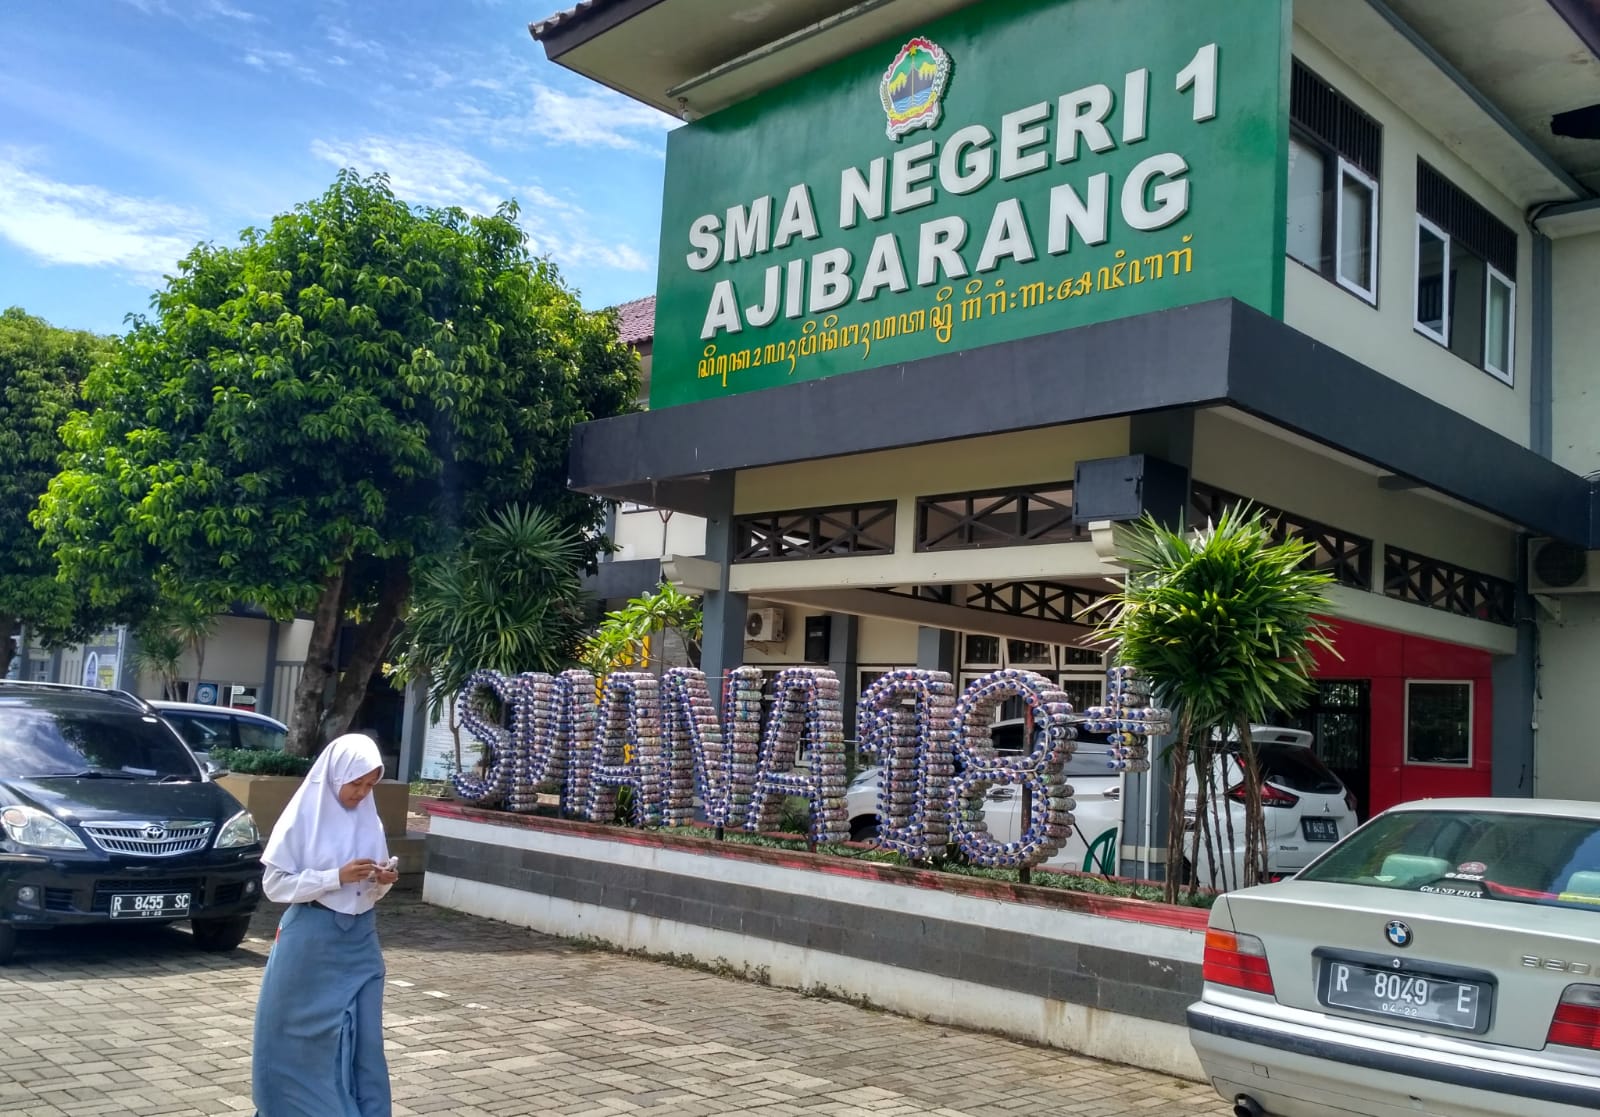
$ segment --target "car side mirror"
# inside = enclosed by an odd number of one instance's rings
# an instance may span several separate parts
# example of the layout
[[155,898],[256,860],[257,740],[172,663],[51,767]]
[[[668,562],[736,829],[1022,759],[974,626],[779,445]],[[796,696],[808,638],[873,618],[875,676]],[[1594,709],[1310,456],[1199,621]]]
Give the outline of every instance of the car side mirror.
[[204,765],[205,773],[208,779],[214,780],[229,773],[227,769],[208,759]]

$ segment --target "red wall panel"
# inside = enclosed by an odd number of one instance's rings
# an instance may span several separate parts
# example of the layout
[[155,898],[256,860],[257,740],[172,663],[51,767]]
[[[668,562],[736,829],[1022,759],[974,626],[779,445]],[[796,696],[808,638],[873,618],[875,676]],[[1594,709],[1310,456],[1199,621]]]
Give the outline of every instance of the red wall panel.
[[[1489,795],[1491,786],[1493,697],[1490,676],[1493,657],[1487,652],[1348,622],[1330,621],[1337,657],[1323,651],[1317,655],[1317,677],[1370,680],[1370,801],[1373,814],[1406,800],[1435,797]],[[1405,764],[1404,759],[1405,727],[1405,683],[1407,679],[1471,680],[1473,684],[1473,755],[1470,767],[1453,768]]]

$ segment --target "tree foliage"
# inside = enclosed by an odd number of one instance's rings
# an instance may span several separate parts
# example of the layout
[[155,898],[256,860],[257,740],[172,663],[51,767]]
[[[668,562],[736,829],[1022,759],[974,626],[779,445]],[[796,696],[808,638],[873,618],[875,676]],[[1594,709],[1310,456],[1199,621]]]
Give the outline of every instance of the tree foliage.
[[703,635],[703,616],[700,599],[686,595],[670,583],[663,582],[654,592],[630,600],[622,609],[607,613],[596,631],[585,641],[579,654],[583,664],[596,674],[602,676],[627,664],[643,664],[647,657],[647,640],[669,630],[677,632],[683,640],[691,665],[698,666]]
[[[541,506],[597,549],[602,502],[565,488],[568,440],[575,424],[631,408],[637,389],[636,357],[617,340],[613,315],[585,312],[550,263],[531,257],[512,202],[487,216],[407,206],[381,176],[363,179],[346,170],[324,195],[243,234],[239,245],[198,245],[152,301],[151,314],[136,318],[114,361],[90,376],[85,393],[95,409],[75,415],[64,430],[70,456],[43,503],[40,520],[60,562],[98,601],[115,602],[156,573],[206,599],[252,601],[279,619],[309,614],[314,630],[291,716],[290,750],[304,756],[350,723],[403,615],[414,561],[451,549],[466,523],[513,500]],[[348,617],[358,622],[349,662],[340,675],[334,663],[339,629]]]
[[56,644],[87,636],[96,619],[75,608],[74,594],[57,577],[57,566],[29,518],[58,468],[64,447],[58,431],[74,408],[79,389],[92,368],[110,352],[111,341],[92,334],[56,328],[16,307],[0,312],[0,677],[4,676],[11,660],[11,639],[23,624]]
[[405,623],[405,647],[391,674],[402,682],[427,681],[430,710],[435,720],[476,669],[492,669],[511,676],[526,671],[557,672],[573,664],[586,620],[582,581],[585,553],[583,539],[543,509],[514,505],[483,518],[464,538],[459,549],[421,565]]
[[1175,898],[1182,856],[1189,767],[1193,757],[1201,777],[1194,842],[1207,843],[1213,863],[1222,864],[1223,836],[1209,833],[1215,792],[1211,777],[1221,743],[1236,738],[1246,779],[1245,885],[1265,879],[1266,854],[1260,779],[1250,727],[1276,711],[1299,709],[1311,692],[1316,649],[1333,650],[1321,617],[1328,611],[1329,574],[1306,568],[1314,545],[1298,540],[1276,538],[1266,514],[1247,505],[1226,509],[1216,522],[1196,531],[1173,531],[1148,518],[1131,529],[1120,547],[1119,561],[1128,571],[1124,589],[1112,596],[1112,610],[1095,635],[1113,644],[1116,659],[1151,678],[1156,703],[1172,709],[1178,721],[1177,740],[1167,756],[1172,766],[1167,889]]

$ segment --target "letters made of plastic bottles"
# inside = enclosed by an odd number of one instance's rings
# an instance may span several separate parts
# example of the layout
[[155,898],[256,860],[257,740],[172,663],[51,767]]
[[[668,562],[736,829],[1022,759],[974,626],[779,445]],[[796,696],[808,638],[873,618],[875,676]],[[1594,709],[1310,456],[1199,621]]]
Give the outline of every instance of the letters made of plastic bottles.
[[[796,796],[808,802],[813,843],[843,842],[848,835],[845,738],[839,680],[831,670],[805,667],[783,669],[768,688],[761,669],[741,666],[724,678],[720,704],[713,702],[706,675],[683,667],[665,673],[615,672],[599,688],[592,674],[574,669],[559,676],[477,671],[457,699],[462,730],[484,746],[481,771],[453,777],[457,796],[469,804],[524,813],[536,810],[540,789],[557,789],[562,815],[610,823],[625,800],[628,821],[639,826],[684,825],[699,815],[712,826],[772,830],[785,797]],[[915,860],[932,859],[954,845],[974,864],[1007,868],[1036,866],[1061,849],[1072,829],[1073,799],[1063,769],[1078,747],[1078,726],[1107,736],[1106,744],[1092,746],[1110,771],[1143,771],[1149,768],[1149,738],[1171,730],[1171,714],[1150,704],[1150,686],[1127,668],[1108,671],[1104,704],[1078,713],[1055,684],[1034,672],[1006,669],[980,677],[958,695],[948,673],[911,669],[888,672],[863,694],[858,705],[857,738],[863,761],[879,764],[879,845]],[[999,842],[989,833],[984,816],[985,797],[997,785],[1027,789],[1028,812],[1016,841]],[[1002,703],[1020,698],[1028,711],[1031,736],[1022,753],[997,753],[988,732]]]

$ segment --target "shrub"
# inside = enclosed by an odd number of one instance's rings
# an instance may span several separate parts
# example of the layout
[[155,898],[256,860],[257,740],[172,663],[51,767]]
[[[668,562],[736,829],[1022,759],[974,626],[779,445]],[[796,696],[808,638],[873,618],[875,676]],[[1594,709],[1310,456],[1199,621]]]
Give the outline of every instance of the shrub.
[[209,754],[212,764],[229,772],[245,775],[257,775],[303,777],[310,771],[313,762],[310,758],[297,757],[281,751],[216,749]]

